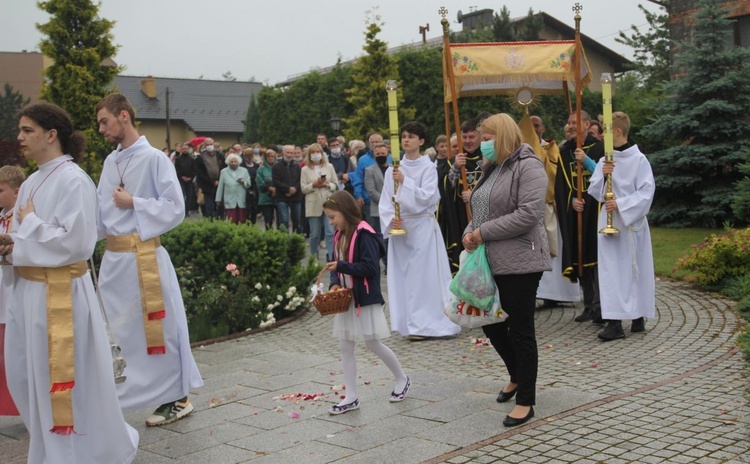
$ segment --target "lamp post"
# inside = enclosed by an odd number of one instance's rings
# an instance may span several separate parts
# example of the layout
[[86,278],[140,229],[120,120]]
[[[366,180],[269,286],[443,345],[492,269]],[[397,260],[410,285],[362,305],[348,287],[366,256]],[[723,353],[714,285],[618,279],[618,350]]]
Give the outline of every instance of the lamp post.
[[341,120],[338,116],[334,115],[330,118],[329,122],[331,127],[335,137],[339,135],[340,126],[341,124]]

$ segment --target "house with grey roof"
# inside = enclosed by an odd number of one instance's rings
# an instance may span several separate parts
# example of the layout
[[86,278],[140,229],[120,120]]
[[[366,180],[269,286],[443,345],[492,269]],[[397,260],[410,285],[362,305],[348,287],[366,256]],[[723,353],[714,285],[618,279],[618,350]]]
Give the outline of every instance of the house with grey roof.
[[168,78],[145,76],[121,76],[115,77],[114,83],[118,90],[129,99],[135,109],[139,132],[147,137],[151,144],[159,148],[187,141],[197,136],[210,136],[225,147],[240,140],[244,130],[244,122],[251,97],[261,90],[263,84],[255,82],[225,81],[194,79]]

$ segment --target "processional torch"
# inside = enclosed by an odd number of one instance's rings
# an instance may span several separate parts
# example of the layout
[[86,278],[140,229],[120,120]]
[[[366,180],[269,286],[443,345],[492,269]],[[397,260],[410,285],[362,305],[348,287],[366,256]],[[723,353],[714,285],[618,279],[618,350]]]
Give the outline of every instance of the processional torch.
[[[603,102],[603,124],[604,154],[606,163],[613,163],[613,130],[612,126],[613,122],[612,113],[612,92],[611,87],[612,77],[610,73],[603,73],[601,78]],[[607,212],[607,225],[598,232],[609,235],[619,234],[619,230],[613,226],[613,212]],[[612,187],[612,173],[606,175],[606,188],[604,197],[605,201],[616,199]]]
[[[389,123],[391,153],[394,172],[399,169],[400,156],[399,131],[397,105],[397,85],[395,80],[388,80],[386,84],[386,89],[388,97]],[[399,184],[394,179],[394,193],[392,199],[394,204],[395,216],[397,219],[401,219],[400,212],[400,205],[396,200]],[[403,235],[408,234],[406,230],[399,227],[390,229],[390,235]]]

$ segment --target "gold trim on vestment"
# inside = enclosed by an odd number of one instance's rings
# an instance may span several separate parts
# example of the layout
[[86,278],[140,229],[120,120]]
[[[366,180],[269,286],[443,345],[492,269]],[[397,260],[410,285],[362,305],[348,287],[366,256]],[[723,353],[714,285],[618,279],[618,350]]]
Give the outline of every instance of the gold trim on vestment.
[[52,433],[68,435],[74,432],[73,421],[72,389],[75,385],[74,335],[73,320],[72,280],[85,276],[88,271],[86,261],[60,267],[40,267],[16,266],[15,270],[20,277],[27,280],[46,283],[46,300],[49,368],[50,380],[50,394],[53,424]]
[[143,242],[137,233],[127,235],[117,236],[107,236],[107,251],[123,253],[136,253],[136,258],[141,296],[144,327],[148,355],[165,354],[166,350],[164,339],[162,321],[166,314],[156,254],[156,249],[161,246],[160,237],[156,237]]

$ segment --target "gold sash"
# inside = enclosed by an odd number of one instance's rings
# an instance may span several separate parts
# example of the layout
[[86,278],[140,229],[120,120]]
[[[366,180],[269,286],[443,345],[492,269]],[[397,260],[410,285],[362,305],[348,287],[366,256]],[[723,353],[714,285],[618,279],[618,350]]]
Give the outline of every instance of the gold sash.
[[141,295],[141,299],[145,334],[148,354],[153,355],[166,353],[161,319],[166,315],[156,254],[156,249],[162,245],[158,236],[143,242],[137,233],[127,235],[119,236],[107,236],[107,250],[112,252],[125,253],[136,252],[136,258]]
[[46,293],[49,371],[50,377],[50,394],[53,423],[52,433],[68,435],[74,432],[73,423],[72,390],[75,384],[74,337],[73,319],[72,280],[85,276],[88,270],[86,262],[84,261],[61,267],[36,267],[16,266],[15,270],[22,279],[39,282],[46,282]]

